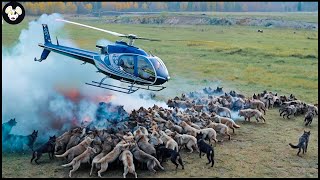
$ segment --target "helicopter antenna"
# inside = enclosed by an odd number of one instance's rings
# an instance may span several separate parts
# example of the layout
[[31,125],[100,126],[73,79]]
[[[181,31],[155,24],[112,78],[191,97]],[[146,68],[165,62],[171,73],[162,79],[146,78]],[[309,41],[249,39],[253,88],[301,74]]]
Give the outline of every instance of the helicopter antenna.
[[130,38],[129,41],[129,45],[132,46],[134,42],[134,39]]

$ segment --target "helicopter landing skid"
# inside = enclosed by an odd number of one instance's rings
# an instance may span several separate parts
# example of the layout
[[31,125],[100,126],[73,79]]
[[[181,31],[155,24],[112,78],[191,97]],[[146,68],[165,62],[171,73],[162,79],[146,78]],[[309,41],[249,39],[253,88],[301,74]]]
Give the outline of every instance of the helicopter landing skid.
[[[92,83],[85,83],[85,84],[97,87],[106,89],[118,92],[129,94],[131,94],[135,92],[141,88],[133,86],[133,84],[127,88],[113,85],[109,84],[104,84],[106,83],[92,81]],[[125,91],[126,90],[128,91]]]
[[[134,87],[132,84],[132,88],[133,87],[146,90],[153,91],[160,91],[166,88],[167,87],[162,86],[152,85],[145,85],[142,87],[141,87],[142,85],[136,86],[138,85],[134,85]],[[126,83],[130,83],[130,82],[123,80],[119,80],[122,82]],[[158,89],[151,89],[151,87],[156,88]],[[127,86],[130,87],[131,87],[131,86]]]

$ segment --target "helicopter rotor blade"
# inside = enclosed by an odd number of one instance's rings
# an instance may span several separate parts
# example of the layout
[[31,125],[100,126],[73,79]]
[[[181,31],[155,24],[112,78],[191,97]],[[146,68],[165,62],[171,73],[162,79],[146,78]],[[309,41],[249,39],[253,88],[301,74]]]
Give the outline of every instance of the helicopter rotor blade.
[[137,39],[145,40],[154,41],[162,41],[159,39],[154,39],[141,37],[137,37]]
[[121,37],[126,36],[126,35],[115,32],[110,31],[102,29],[87,25],[79,23],[66,20],[62,19],[57,19],[55,20],[60,21],[66,22],[68,23],[77,25],[93,29],[108,33],[113,35]]

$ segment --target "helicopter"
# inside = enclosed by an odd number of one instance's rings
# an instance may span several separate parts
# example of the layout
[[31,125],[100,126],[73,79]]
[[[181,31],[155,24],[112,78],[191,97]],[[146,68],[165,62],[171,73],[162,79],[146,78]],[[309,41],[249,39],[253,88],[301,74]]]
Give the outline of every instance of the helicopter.
[[[133,93],[140,89],[143,89],[153,91],[160,91],[166,88],[163,84],[169,81],[170,77],[167,69],[163,61],[158,57],[152,54],[148,54],[144,50],[133,45],[135,39],[154,41],[159,41],[161,40],[141,37],[131,34],[126,35],[75,22],[62,19],[56,19],[56,21],[60,21],[85,27],[108,33],[112,35],[129,39],[128,43],[121,40],[106,46],[96,45],[96,47],[100,49],[100,53],[87,50],[64,46],[59,44],[58,38],[56,38],[58,44],[53,44],[50,36],[49,29],[47,24],[42,24],[44,39],[44,44],[40,43],[37,45],[45,49],[38,60],[35,56],[34,61],[40,62],[46,59],[51,51],[76,59],[81,61],[85,64],[88,63],[94,65],[98,70],[97,72],[105,75],[106,76],[99,81],[101,82],[93,81],[85,84],[92,86],[128,94]],[[124,83],[129,86],[117,86],[110,84],[103,83],[106,78],[110,78]]]

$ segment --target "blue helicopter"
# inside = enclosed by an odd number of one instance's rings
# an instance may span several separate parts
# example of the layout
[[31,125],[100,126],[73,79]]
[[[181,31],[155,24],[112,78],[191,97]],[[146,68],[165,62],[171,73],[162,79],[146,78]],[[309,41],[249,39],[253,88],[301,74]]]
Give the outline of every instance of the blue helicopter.
[[[140,89],[143,89],[153,91],[160,91],[167,87],[161,86],[170,79],[168,71],[162,60],[158,57],[151,54],[148,54],[143,50],[137,47],[133,46],[134,40],[137,39],[153,41],[160,41],[160,40],[141,37],[131,34],[126,35],[98,28],[74,22],[61,19],[57,19],[57,21],[61,21],[89,28],[105,32],[120,37],[129,38],[129,43],[122,41],[117,41],[113,44],[105,46],[96,45],[97,48],[100,48],[100,52],[101,53],[59,45],[58,38],[56,45],[52,43],[47,24],[42,24],[44,36],[44,44],[39,43],[38,45],[44,49],[41,55],[40,59],[35,58],[34,60],[40,62],[46,59],[51,51],[83,61],[83,64],[89,63],[94,65],[98,70],[97,72],[104,74],[106,76],[99,82],[94,81],[85,84],[118,92],[130,94],[135,92]],[[123,87],[104,83],[102,82],[107,78],[111,78],[122,82],[128,85]]]

